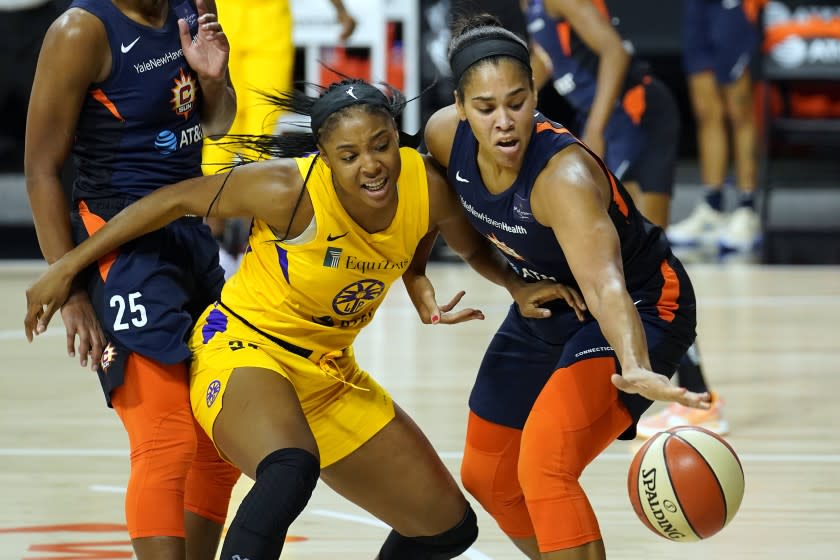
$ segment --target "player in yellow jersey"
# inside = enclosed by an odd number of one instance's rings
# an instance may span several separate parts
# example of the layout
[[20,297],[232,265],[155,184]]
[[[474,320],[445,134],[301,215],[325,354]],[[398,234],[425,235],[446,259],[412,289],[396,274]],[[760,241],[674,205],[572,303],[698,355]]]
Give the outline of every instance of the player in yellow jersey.
[[[281,113],[261,96],[261,92],[291,90],[294,72],[295,48],[293,41],[293,17],[290,0],[218,0],[216,5],[225,22],[225,33],[230,43],[229,68],[232,82],[237,85],[238,102],[236,116],[227,134],[233,135],[275,133]],[[245,219],[231,220],[211,219],[208,224],[220,243],[219,259],[227,280],[237,268],[243,253],[247,223]],[[224,140],[204,138],[202,166],[204,174],[221,173],[228,169],[237,157],[254,157],[252,152],[241,154]],[[342,44],[349,39],[356,27],[356,22],[341,0],[330,0],[341,29],[335,40]]]
[[[194,413],[224,457],[256,481],[240,506],[223,545],[222,558],[277,559],[288,527],[306,505],[319,475],[336,491],[393,527],[377,558],[383,560],[450,559],[464,552],[477,536],[476,516],[422,432],[353,357],[352,343],[360,329],[369,323],[391,284],[421,260],[440,229],[450,246],[479,272],[510,290],[524,316],[547,317],[540,304],[548,299],[565,299],[581,318],[585,307],[578,294],[548,280],[529,285],[517,277],[492,245],[469,225],[459,202],[436,166],[413,150],[399,147],[400,138],[395,119],[406,100],[396,91],[390,97],[362,80],[343,80],[314,99],[299,91],[274,98],[280,107],[311,117],[312,133],[256,138],[250,146],[280,157],[236,167],[230,174],[200,177],[162,189],[130,206],[51,268],[28,291],[27,336],[43,332],[77,273],[121,244],[184,215],[255,216],[244,263],[224,288],[220,300],[205,311],[192,333],[191,399]],[[459,297],[438,309],[427,277],[412,273],[412,292],[441,312],[432,322],[452,323],[483,317],[476,309],[451,312]]]

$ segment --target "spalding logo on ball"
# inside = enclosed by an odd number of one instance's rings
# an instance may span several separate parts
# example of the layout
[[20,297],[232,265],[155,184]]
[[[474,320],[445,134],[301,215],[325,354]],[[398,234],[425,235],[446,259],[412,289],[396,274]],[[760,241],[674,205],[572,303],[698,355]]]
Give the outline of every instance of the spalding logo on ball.
[[628,479],[628,492],[634,510],[642,522],[656,534],[673,541],[696,541],[710,537],[725,527],[733,519],[739,508],[744,494],[744,478],[742,466],[735,452],[723,438],[703,428],[684,426],[673,428],[655,435],[637,452],[631,464]]

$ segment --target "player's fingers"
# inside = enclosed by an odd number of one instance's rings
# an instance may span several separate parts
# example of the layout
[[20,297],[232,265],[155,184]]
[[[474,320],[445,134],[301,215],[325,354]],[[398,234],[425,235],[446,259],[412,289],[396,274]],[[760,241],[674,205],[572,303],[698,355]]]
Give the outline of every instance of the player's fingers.
[[42,311],[42,307],[39,304],[29,303],[27,307],[27,312],[24,320],[25,334],[28,341],[32,342],[35,333],[37,322]]
[[206,4],[205,0],[196,0],[196,7],[199,19],[209,13]]
[[523,317],[539,319],[551,317],[551,311],[549,310],[538,306],[533,302],[529,302],[520,308],[520,313]]
[[91,345],[90,360],[91,358],[90,366],[92,371],[96,371],[98,365],[101,361],[101,357],[105,347],[104,340],[104,336],[99,328],[95,328],[91,334]]
[[80,329],[78,332],[79,342],[78,349],[80,364],[83,368],[87,366],[91,350],[91,338],[87,329]]
[[76,340],[76,330],[69,325],[66,328],[66,347],[67,353],[69,357],[74,357],[76,352],[75,344]]
[[218,18],[217,14],[211,12],[207,12],[198,17],[198,21],[201,25],[208,23],[218,22]]
[[695,393],[690,391],[684,390],[676,401],[685,406],[702,409],[709,409],[711,405],[711,397],[708,392],[700,393]]
[[179,34],[182,50],[186,51],[192,44],[192,38],[190,33],[189,26],[186,21],[182,19],[178,19]]
[[565,299],[577,311],[585,311],[587,308],[585,301],[581,295],[576,289],[568,287],[564,287],[564,288],[568,295]]
[[465,291],[461,290],[446,304],[439,307],[442,312],[447,312],[454,308],[458,304],[465,294]]
[[51,320],[53,315],[60,307],[60,306],[51,303],[43,307],[43,311],[39,317],[37,327],[37,333],[40,334],[46,332],[48,324]]
[[428,293],[424,294],[420,303],[421,308],[419,309],[421,320],[424,324],[436,324],[440,319],[442,313],[435,299],[433,291]]
[[481,310],[471,309],[465,309],[452,313],[446,313],[441,316],[440,323],[443,324],[456,324],[473,320],[484,320],[485,316]]

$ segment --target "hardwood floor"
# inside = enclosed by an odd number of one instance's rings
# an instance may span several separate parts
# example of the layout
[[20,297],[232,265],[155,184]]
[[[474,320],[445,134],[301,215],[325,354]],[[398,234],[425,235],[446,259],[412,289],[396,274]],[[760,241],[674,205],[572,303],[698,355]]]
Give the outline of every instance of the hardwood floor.
[[[582,480],[600,520],[609,558],[625,560],[736,560],[828,559],[840,557],[840,437],[833,425],[840,420],[836,403],[840,390],[840,267],[791,268],[750,265],[691,265],[689,269],[699,298],[699,343],[708,380],[726,401],[725,412],[733,430],[728,439],[739,454],[746,473],[746,494],[740,511],[730,526],[706,542],[676,545],[652,534],[635,518],[626,495],[626,474],[636,442],[616,442],[589,467]],[[37,275],[40,265],[0,265],[0,348],[5,364],[0,371],[0,560],[95,558],[129,558],[131,554],[123,524],[122,502],[128,464],[126,436],[115,414],[105,408],[96,377],[65,356],[64,328],[57,322],[31,346],[23,339],[24,289]],[[484,348],[508,307],[508,296],[460,265],[435,265],[429,270],[441,301],[463,288],[468,293],[461,304],[482,309],[487,320],[455,326],[424,326],[418,321],[401,285],[396,285],[371,325],[362,334],[356,344],[357,358],[419,423],[455,474],[459,466],[467,413],[466,400]],[[388,530],[368,514],[346,503],[321,483],[307,508],[292,528],[284,559],[373,558]],[[484,512],[479,512],[481,536],[464,558],[476,560],[523,558]],[[242,480],[235,491],[234,507],[249,486]]]

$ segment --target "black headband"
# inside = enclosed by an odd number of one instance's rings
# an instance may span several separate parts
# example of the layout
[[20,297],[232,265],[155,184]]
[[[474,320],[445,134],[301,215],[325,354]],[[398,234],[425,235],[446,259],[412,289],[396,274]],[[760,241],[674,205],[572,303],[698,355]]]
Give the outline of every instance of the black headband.
[[385,95],[376,87],[366,83],[350,83],[345,86],[333,88],[315,101],[311,110],[311,129],[314,136],[318,140],[318,132],[328,117],[334,113],[351,105],[366,104],[385,108],[390,112],[391,106]]
[[470,41],[452,56],[450,65],[456,85],[459,83],[464,72],[477,62],[487,58],[499,56],[509,56],[522,62],[526,67],[530,68],[530,55],[526,46],[512,38],[499,37],[495,38],[478,37]]

